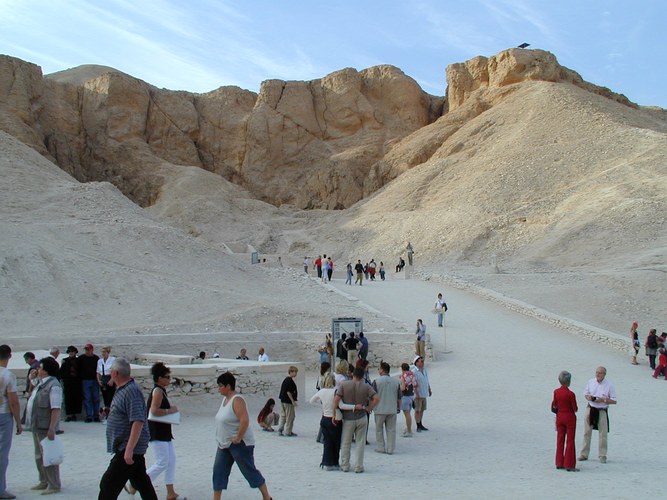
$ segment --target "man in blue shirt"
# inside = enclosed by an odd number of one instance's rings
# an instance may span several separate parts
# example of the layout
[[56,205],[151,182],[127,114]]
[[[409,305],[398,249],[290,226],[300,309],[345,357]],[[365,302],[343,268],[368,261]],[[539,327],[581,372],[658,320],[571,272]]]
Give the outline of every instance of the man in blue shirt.
[[428,431],[428,429],[422,424],[423,415],[427,408],[427,398],[432,395],[427,372],[424,366],[424,358],[420,356],[417,356],[414,361],[414,368],[412,371],[414,372],[418,382],[418,390],[415,396],[414,404],[415,414],[415,419],[417,426],[417,432]]
[[125,489],[131,493],[135,489],[140,492],[142,499],[158,500],[150,479],[146,472],[145,460],[144,456],[147,450],[150,436],[146,420],[146,408],[142,392],[130,376],[130,363],[122,358],[116,358],[110,370],[111,380],[115,383],[116,389],[107,421],[106,437],[107,441],[107,451],[115,454],[101,480],[98,500],[116,499],[129,479],[132,486]]

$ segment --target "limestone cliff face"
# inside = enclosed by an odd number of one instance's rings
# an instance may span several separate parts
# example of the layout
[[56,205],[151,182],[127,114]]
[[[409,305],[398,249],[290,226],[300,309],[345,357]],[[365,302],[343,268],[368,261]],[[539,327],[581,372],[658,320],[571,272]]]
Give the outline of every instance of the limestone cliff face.
[[578,74],[559,65],[552,54],[539,50],[510,49],[490,58],[480,57],[447,67],[447,99],[426,95],[415,81],[393,66],[378,66],[361,71],[347,68],[310,82],[265,80],[258,94],[235,87],[222,87],[205,95],[164,90],[107,67],[89,65],[43,77],[39,67],[11,57],[0,56],[0,128],[29,144],[81,181],[110,181],[139,205],[148,206],[156,200],[164,183],[178,173],[179,166],[196,166],[218,174],[249,191],[255,197],[275,205],[292,204],[300,208],[342,209],[355,204],[409,169],[443,153],[442,146],[463,124],[501,101],[523,81],[567,82],[631,106],[625,97],[584,82]]
[[265,81],[259,95],[234,87],[223,87],[202,95],[158,89],[142,81],[103,66],[89,66],[58,73],[44,79],[38,67],[10,57],[0,59],[1,76],[0,85],[2,128],[56,161],[62,168],[82,181],[109,180],[140,205],[151,205],[166,177],[174,174],[173,165],[197,166],[216,173],[249,190],[255,197],[277,205],[288,203],[303,208],[346,208],[362,198],[370,167],[383,157],[390,143],[430,123],[441,113],[443,100],[425,94],[413,80],[394,67],[381,66],[361,71],[346,69],[310,82]]

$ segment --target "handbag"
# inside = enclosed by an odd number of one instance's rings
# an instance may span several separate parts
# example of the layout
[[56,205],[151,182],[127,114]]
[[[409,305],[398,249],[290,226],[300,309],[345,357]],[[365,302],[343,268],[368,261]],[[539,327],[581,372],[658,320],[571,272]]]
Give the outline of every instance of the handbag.
[[163,415],[158,416],[153,414],[149,409],[148,420],[150,421],[168,424],[175,425],[180,425],[180,412],[176,412],[171,414]]

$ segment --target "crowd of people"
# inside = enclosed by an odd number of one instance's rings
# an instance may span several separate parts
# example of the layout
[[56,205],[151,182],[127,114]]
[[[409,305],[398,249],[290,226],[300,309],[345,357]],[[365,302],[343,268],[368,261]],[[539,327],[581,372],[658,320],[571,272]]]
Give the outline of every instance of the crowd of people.
[[[662,332],[661,335],[657,335],[657,329],[651,328],[644,342],[645,354],[648,359],[648,366],[653,372],[652,374],[653,378],[663,377],[667,381],[667,332]],[[638,331],[638,323],[634,321],[630,329],[631,347],[631,363],[635,365],[639,364],[637,358],[641,348],[641,342]]]

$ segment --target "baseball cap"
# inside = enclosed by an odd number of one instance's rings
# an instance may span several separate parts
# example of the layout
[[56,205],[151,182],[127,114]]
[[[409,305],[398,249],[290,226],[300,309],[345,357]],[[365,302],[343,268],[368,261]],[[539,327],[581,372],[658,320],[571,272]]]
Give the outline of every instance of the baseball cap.
[[416,356],[413,361],[413,364],[417,364],[415,363],[420,359],[424,359],[420,356]]
[[84,349],[87,350],[94,350],[94,346],[91,344],[89,343],[85,345]]

